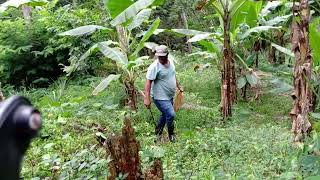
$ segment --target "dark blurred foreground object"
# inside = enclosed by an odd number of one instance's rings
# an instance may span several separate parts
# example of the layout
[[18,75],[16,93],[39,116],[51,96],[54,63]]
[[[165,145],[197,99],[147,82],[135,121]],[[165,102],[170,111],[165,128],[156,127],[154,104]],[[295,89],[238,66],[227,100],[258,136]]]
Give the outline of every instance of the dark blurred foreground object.
[[31,139],[35,137],[41,127],[41,119],[40,112],[33,107],[29,100],[23,97],[18,96],[14,96],[0,103],[0,180],[15,180],[19,179],[21,166],[21,162],[26,151],[31,141]]

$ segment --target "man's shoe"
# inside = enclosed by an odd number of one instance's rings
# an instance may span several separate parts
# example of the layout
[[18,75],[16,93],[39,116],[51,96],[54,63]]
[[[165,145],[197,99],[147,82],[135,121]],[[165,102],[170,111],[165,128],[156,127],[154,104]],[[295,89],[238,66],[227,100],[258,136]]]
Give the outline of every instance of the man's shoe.
[[169,138],[170,142],[175,143],[176,141],[176,136],[174,135],[170,135]]

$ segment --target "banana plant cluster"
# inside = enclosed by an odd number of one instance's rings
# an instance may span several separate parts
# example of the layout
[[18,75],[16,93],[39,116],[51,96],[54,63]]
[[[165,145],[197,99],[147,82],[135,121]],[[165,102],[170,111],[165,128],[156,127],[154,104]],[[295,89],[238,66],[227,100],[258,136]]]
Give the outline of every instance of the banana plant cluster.
[[[135,86],[135,81],[141,71],[139,67],[143,64],[144,60],[148,59],[148,56],[139,56],[140,51],[145,47],[149,47],[151,43],[147,43],[148,40],[154,33],[160,25],[160,19],[158,18],[153,21],[147,30],[140,33],[136,33],[145,22],[148,22],[153,7],[161,4],[162,0],[140,0],[133,2],[130,0],[125,0],[120,3],[116,0],[107,0],[106,7],[108,12],[113,19],[110,23],[113,28],[111,29],[101,26],[93,25],[82,26],[60,34],[63,36],[81,36],[91,34],[98,30],[115,31],[118,35],[118,42],[110,41],[100,42],[94,45],[85,53],[80,57],[79,61],[83,61],[87,58],[94,52],[99,51],[107,58],[116,62],[119,71],[117,75],[110,75],[101,82],[93,91],[93,95],[96,95],[108,87],[111,82],[120,78],[123,83],[127,96],[127,103],[133,111],[137,109],[137,90]],[[64,70],[69,73],[70,73],[77,68],[71,66]]]
[[[199,3],[198,11],[207,6],[212,6],[220,20],[220,25],[219,29],[223,29],[223,33],[218,31],[214,33],[210,32],[202,32],[193,30],[181,29],[177,29],[171,30],[177,33],[193,37],[188,42],[198,42],[202,46],[207,49],[207,51],[215,54],[220,59],[222,59],[222,64],[221,71],[222,75],[221,90],[221,110],[223,118],[226,119],[232,115],[232,104],[236,101],[237,95],[237,82],[235,62],[235,56],[234,47],[239,45],[241,38],[245,38],[240,34],[241,24],[244,23],[248,24],[250,28],[255,28],[258,20],[258,14],[262,6],[262,2],[254,2],[243,0],[204,0]],[[254,29],[248,29],[247,36],[254,32],[259,31]],[[254,73],[246,76],[254,77]],[[253,83],[257,81],[252,81]]]
[[46,4],[48,2],[45,0],[10,0],[0,5],[0,13],[4,12],[5,11],[10,7],[14,7],[16,8],[20,7],[24,5],[31,6],[31,7],[42,6]]

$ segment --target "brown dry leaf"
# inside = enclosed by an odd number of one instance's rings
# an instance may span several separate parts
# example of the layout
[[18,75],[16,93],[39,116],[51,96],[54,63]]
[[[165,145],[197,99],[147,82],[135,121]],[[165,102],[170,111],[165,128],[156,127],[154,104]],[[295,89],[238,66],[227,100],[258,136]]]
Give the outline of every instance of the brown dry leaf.
[[177,112],[178,112],[178,111],[182,105],[183,103],[184,96],[182,91],[178,90],[177,89],[176,95],[174,101],[174,111]]
[[196,8],[197,12],[198,11],[204,10],[203,9],[209,2],[209,0],[203,0],[199,2]]

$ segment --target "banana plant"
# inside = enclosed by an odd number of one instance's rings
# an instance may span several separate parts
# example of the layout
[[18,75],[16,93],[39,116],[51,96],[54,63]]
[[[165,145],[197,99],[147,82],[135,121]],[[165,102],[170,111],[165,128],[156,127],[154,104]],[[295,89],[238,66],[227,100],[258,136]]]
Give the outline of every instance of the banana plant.
[[45,0],[10,0],[0,5],[0,13],[4,12],[6,10],[10,7],[13,7],[18,8],[24,5],[31,6],[31,7],[42,6],[46,4],[48,2]]
[[309,120],[308,115],[312,110],[313,103],[312,98],[314,95],[311,88],[309,83],[311,79],[312,71],[312,59],[309,34],[309,21],[311,17],[310,9],[309,0],[300,0],[299,4],[294,0],[292,10],[294,19],[292,23],[292,49],[295,56],[295,63],[293,76],[294,78],[294,91],[291,95],[294,101],[294,104],[290,114],[292,121],[292,131],[294,134],[294,142],[298,142],[303,141],[309,131],[311,124]]
[[222,33],[203,32],[193,30],[181,29],[173,29],[174,32],[190,36],[194,36],[188,42],[197,42],[209,51],[216,54],[218,58],[222,59],[222,66],[221,71],[222,75],[221,90],[221,109],[223,120],[229,117],[232,115],[231,108],[237,97],[237,89],[234,52],[233,50],[233,46],[238,44],[239,40],[238,33],[242,23],[246,23],[251,27],[255,27],[258,20],[258,15],[262,7],[263,2],[254,2],[243,0],[204,0],[199,3],[198,10],[200,10],[207,6],[212,6],[220,20],[220,29],[224,29]]
[[[112,18],[113,18],[110,24],[113,26],[113,31],[117,32],[118,36],[118,42],[110,41],[100,42],[94,45],[85,53],[80,57],[79,61],[83,61],[93,53],[99,51],[107,58],[117,63],[119,71],[117,75],[110,75],[101,82],[94,90],[92,94],[95,95],[107,88],[112,81],[120,79],[123,85],[127,95],[127,103],[132,110],[137,110],[137,90],[135,84],[136,79],[141,71],[141,66],[145,60],[149,58],[148,56],[139,56],[140,51],[145,47],[148,40],[154,33],[160,25],[160,19],[156,18],[151,24],[147,30],[140,33],[140,38],[134,32],[140,30],[143,23],[147,22],[151,14],[152,7],[160,5],[163,1],[155,0],[139,0],[133,3],[131,0],[123,0],[121,4],[116,0],[108,0],[106,4],[106,8]],[[99,30],[111,30],[102,26],[88,25],[71,30],[60,34],[60,35],[79,36],[87,35],[95,32]],[[65,69],[68,74],[76,70],[76,66],[70,66]]]

